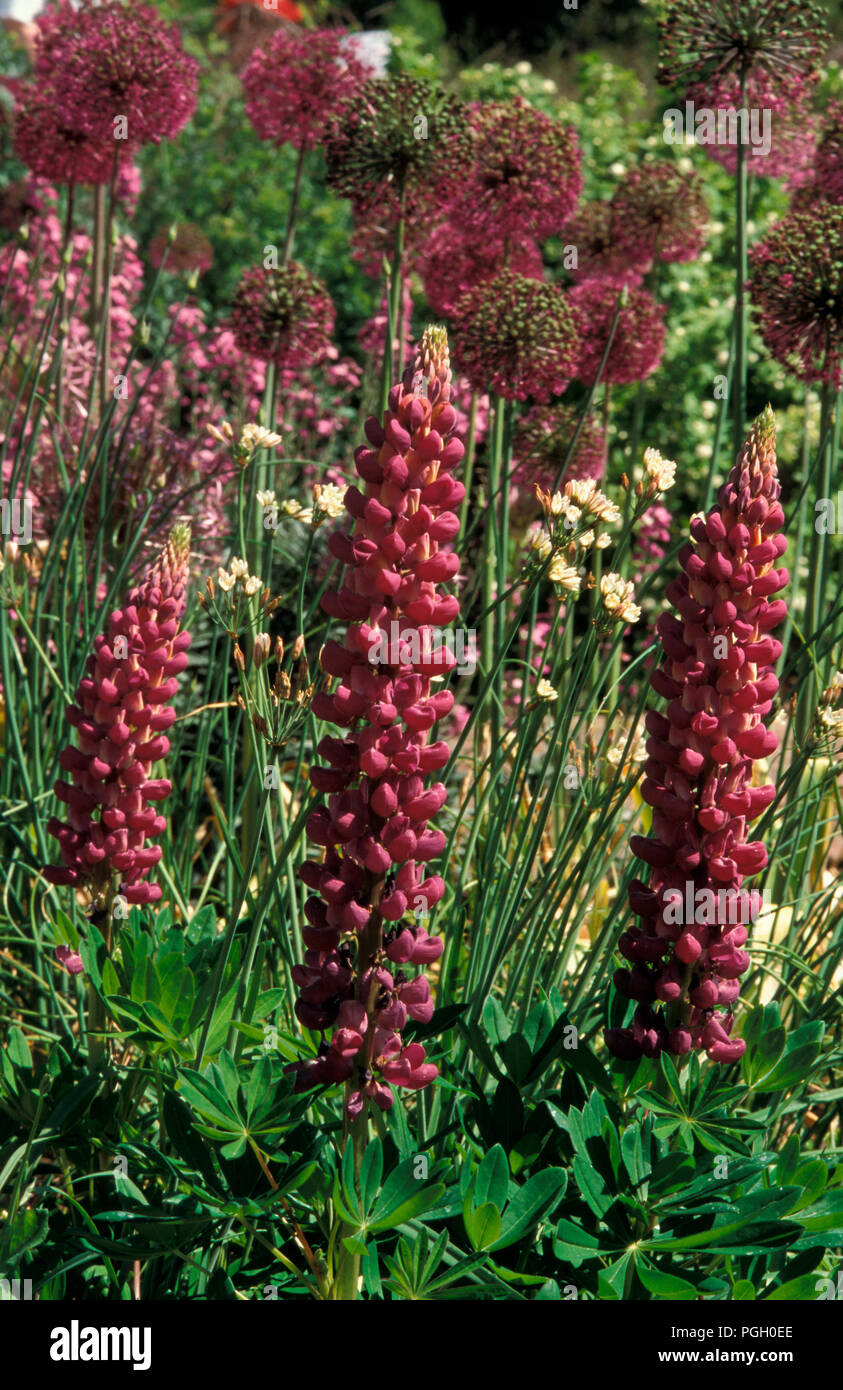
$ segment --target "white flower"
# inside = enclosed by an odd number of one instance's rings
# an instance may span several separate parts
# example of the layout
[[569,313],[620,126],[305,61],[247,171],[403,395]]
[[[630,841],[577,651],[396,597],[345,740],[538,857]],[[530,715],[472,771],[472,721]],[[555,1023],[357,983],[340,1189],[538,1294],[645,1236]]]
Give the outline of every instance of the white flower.
[[262,580],[256,576],[247,576],[243,581],[243,587],[247,596],[251,596],[259,592],[262,587]]
[[539,559],[545,560],[550,556],[552,549],[551,542],[544,532],[536,532],[531,539],[531,544]]
[[648,448],[644,452],[644,465],[647,476],[658,492],[666,492],[675,482],[676,465],[674,461],[664,458],[656,449]]
[[548,571],[548,576],[552,582],[559,585],[576,596],[580,593],[581,583],[581,577],[577,570],[567,564],[563,556],[558,554],[552,558]]
[[601,576],[600,588],[605,608],[613,620],[631,623],[637,622],[641,615],[641,610],[634,602],[634,587],[631,581],[625,581],[621,575],[611,572]]
[[281,444],[283,436],[255,423],[247,423],[243,428],[239,441],[240,447],[253,452],[259,448],[274,448]]
[[217,574],[219,587],[225,592],[229,592],[233,588],[236,581],[234,575],[230,574],[221,568],[219,568]]
[[542,678],[538,681],[536,688],[536,698],[541,701],[545,701],[549,702],[555,700],[558,695],[557,691],[546,679]]
[[234,580],[240,578],[244,578],[248,576],[248,565],[246,561],[235,556],[230,562],[229,571]]
[[346,510],[344,501],[345,493],[342,489],[332,484],[322,485],[316,484],[313,490],[314,502],[314,511],[334,519],[344,515]]
[[259,506],[263,509],[276,505],[276,495],[274,491],[270,490],[265,491],[261,490],[257,492],[257,499]]

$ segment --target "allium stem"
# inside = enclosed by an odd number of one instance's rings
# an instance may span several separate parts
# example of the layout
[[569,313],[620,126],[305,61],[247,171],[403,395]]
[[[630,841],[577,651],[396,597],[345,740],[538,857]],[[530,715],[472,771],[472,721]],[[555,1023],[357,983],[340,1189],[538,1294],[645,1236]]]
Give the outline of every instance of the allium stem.
[[404,221],[402,197],[402,210],[396,221],[394,246],[389,278],[386,288],[387,308],[384,354],[382,363],[381,386],[378,409],[381,416],[386,408],[394,370],[395,341],[400,313],[403,270]]
[[[291,258],[294,245],[296,221],[306,152],[304,144],[299,150],[291,193],[286,232],[282,256],[282,263],[286,263]],[[272,424],[267,427],[272,428]]]
[[[737,144],[736,191],[736,270],[735,293],[735,354],[732,386],[733,400],[733,451],[736,455],[740,451],[745,435],[747,330],[746,317],[745,285],[748,277],[747,244],[747,229],[748,175],[745,146],[740,139]],[[746,102],[746,78],[742,75],[740,85],[740,108],[744,109]]]

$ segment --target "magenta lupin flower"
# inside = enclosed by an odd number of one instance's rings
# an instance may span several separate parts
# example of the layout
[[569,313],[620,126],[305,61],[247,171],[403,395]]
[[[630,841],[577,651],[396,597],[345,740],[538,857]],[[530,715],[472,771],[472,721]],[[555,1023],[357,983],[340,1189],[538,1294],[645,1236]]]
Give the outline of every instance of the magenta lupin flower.
[[564,126],[518,97],[506,102],[474,103],[469,112],[474,139],[473,162],[466,168],[465,177],[450,212],[451,220],[476,234],[513,241],[514,245],[523,238],[542,240],[557,233],[573,211],[582,189],[581,156],[574,127]]
[[430,741],[434,725],[453,709],[450,691],[431,692],[431,680],[453,668],[455,657],[436,632],[459,616],[458,600],[439,587],[456,575],[460,563],[451,546],[460,526],[454,510],[465,490],[451,475],[465,452],[455,432],[457,416],[450,399],[450,370],[444,329],[428,328],[415,361],[390,392],[382,425],[373,417],[365,423],[368,444],[357,449],[354,462],[362,485],[349,487],[345,499],[352,526],[331,536],[330,550],[346,567],[343,587],[322,597],[324,611],[348,624],[343,643],[328,641],[321,654],[322,668],[341,682],[333,693],[314,696],[313,713],[347,731],[345,738],[325,737],[317,747],[324,764],[311,768],[311,781],[328,802],[312,812],[305,827],[311,843],[324,849],[323,858],[303,865],[300,875],[313,892],[306,902],[305,961],[292,972],[300,993],[295,1012],[304,1026],[325,1034],[318,1058],[296,1065],[298,1088],[347,1081],[349,1114],[357,1116],[368,1099],[386,1110],[394,1103],[388,1083],[419,1090],[438,1075],[419,1043],[404,1044],[400,1035],[407,1019],[429,1021],[434,1007],[424,975],[407,975],[402,967],[424,965],[441,955],[442,941],[429,935],[423,922],[444,891],[443,880],[426,869],[444,850],[445,835],[430,824],[447,799],[444,784],[427,780],[443,768],[451,753],[445,741]]
[[246,114],[260,138],[278,145],[289,144],[299,150],[315,148],[324,139],[332,120],[341,110],[343,103],[354,96],[362,83],[372,76],[372,70],[356,57],[353,48],[343,42],[345,31],[341,29],[300,30],[285,27],[275,33],[265,45],[254,51],[241,76],[246,98]]
[[98,635],[66,719],[77,731],[78,746],[67,745],[57,760],[70,779],[55,782],[54,792],[67,808],[67,823],[51,817],[47,829],[59,842],[62,866],[47,866],[43,873],[48,882],[90,889],[95,900],[116,889],[130,903],[145,904],[161,898],[160,886],[147,882],[148,871],[161,859],[161,848],[145,843],[165,831],[166,819],[156,807],[173,790],[170,781],[152,776],[154,765],[167,754],[170,745],[165,732],[175,721],[175,711],[168,702],[177,690],[177,677],[187,666],[191,635],[178,629],[185,610],[190,534],[186,526],[175,526],[161,554],[140,585],[130,592],[126,606],[111,613],[107,636]]
[[776,472],[774,419],[769,407],[758,419],[713,509],[691,521],[691,540],[680,553],[682,572],[665,591],[677,614],[664,613],[657,625],[664,656],[650,677],[651,687],[669,703],[664,714],[651,710],[645,718],[649,734],[642,797],[652,808],[652,834],[631,837],[633,853],[652,869],[649,885],[635,879],[629,887],[629,906],[641,923],[623,934],[619,948],[631,967],[615,974],[617,991],[638,1004],[631,1027],[606,1030],[607,1046],[619,1057],[655,1056],[664,1049],[677,1056],[702,1047],[713,1061],[732,1062],[743,1054],[746,1043],[731,1036],[740,976],[748,969],[747,926],[760,912],[761,893],[742,889],[743,880],[767,866],[764,843],[748,838],[748,827],[774,799],[774,785],[753,786],[753,763],[774,753],[778,737],[763,724],[779,685],[772,666],[781,654],[781,643],[769,634],[785,618],[785,601],[771,597],[788,583],[788,570],[774,567],[788,545],[780,531],[784,518]]
[[333,305],[325,287],[300,264],[290,261],[277,268],[253,267],[244,272],[239,282],[232,307],[231,326],[237,345],[245,352],[263,361],[275,363],[281,369],[306,367],[324,359],[330,352],[334,318]]
[[492,391],[511,401],[530,398],[542,404],[563,392],[574,371],[581,347],[578,335],[579,320],[572,311],[565,294],[557,287],[506,270],[474,287],[461,298],[456,308],[455,361],[475,390]]
[[666,331],[663,308],[646,289],[620,286],[604,280],[582,280],[569,290],[567,297],[580,325],[579,351],[571,375],[589,387],[594,383],[609,339],[620,293],[624,294],[610,350],[601,377],[602,384],[622,384],[645,379],[658,367],[664,351]]

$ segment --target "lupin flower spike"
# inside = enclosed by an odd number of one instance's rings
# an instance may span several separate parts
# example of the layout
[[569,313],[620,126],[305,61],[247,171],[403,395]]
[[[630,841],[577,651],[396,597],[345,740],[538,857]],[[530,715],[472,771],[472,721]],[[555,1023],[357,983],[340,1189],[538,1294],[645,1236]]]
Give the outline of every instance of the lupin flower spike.
[[324,670],[341,681],[335,692],[314,695],[313,713],[347,731],[345,738],[325,737],[317,747],[324,764],[310,768],[311,783],[328,798],[307,820],[307,836],[325,855],[302,866],[301,876],[313,893],[306,903],[305,962],[292,972],[300,993],[295,1010],[301,1023],[324,1035],[319,1057],[296,1065],[298,1089],[341,1081],[348,1082],[347,1112],[354,1119],[369,1099],[385,1110],[394,1102],[388,1083],[420,1090],[438,1075],[419,1043],[403,1044],[400,1034],[408,1018],[427,1022],[434,1007],[425,975],[406,977],[401,966],[426,964],[441,955],[442,941],[427,934],[424,919],[444,892],[443,880],[425,869],[445,848],[445,835],[429,824],[447,798],[444,784],[426,780],[445,766],[451,751],[444,741],[429,742],[433,726],[453,709],[453,696],[447,689],[431,694],[431,680],[448,672],[456,662],[446,645],[434,646],[435,630],[458,617],[458,600],[438,587],[455,576],[460,563],[451,546],[460,525],[453,509],[464,498],[464,487],[451,476],[465,451],[455,432],[447,341],[443,328],[426,330],[414,363],[390,392],[382,425],[373,417],[364,426],[368,442],[354,454],[361,487],[351,486],[344,497],[352,528],[332,534],[329,549],[347,567],[342,587],[323,596],[324,611],[348,624],[343,643],[327,641],[319,659]]
[[753,786],[752,763],[775,752],[778,737],[763,724],[779,685],[772,668],[783,648],[769,633],[785,618],[785,601],[771,598],[789,581],[787,569],[773,567],[786,549],[776,468],[774,416],[769,408],[758,418],[713,509],[691,521],[691,541],[680,553],[682,572],[665,591],[678,614],[664,613],[656,626],[665,655],[650,677],[652,688],[668,702],[665,714],[650,710],[645,718],[649,735],[642,796],[652,809],[652,835],[631,837],[633,852],[652,869],[649,885],[634,879],[629,888],[629,907],[641,922],[623,934],[619,948],[631,967],[615,974],[615,988],[638,1004],[631,1027],[607,1029],[606,1042],[614,1054],[627,1059],[704,1048],[712,1061],[731,1062],[743,1056],[745,1041],[731,1037],[740,976],[749,968],[747,924],[760,913],[761,894],[741,888],[744,878],[765,869],[768,854],[762,842],[747,839],[747,826],[774,800],[775,786]]
[[67,807],[68,823],[51,818],[46,828],[59,842],[63,865],[44,868],[48,882],[90,888],[95,902],[118,891],[128,903],[145,904],[161,898],[161,887],[145,880],[150,869],[160,860],[162,850],[145,842],[162,834],[167,822],[155,807],[173,790],[170,780],[152,777],[153,765],[167,754],[170,744],[165,734],[176,718],[169,702],[177,690],[177,678],[187,665],[191,635],[178,629],[185,610],[190,538],[189,526],[175,526],[161,554],[139,586],[130,592],[126,606],[111,613],[107,636],[98,636],[66,719],[77,730],[78,746],[68,745],[59,755],[58,762],[70,779],[55,782],[56,795]]

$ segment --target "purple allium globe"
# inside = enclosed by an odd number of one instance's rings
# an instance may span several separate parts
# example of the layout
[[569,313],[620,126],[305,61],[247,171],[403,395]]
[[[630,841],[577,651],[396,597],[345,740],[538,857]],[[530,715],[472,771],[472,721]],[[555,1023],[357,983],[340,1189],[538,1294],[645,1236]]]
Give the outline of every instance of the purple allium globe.
[[704,92],[706,84],[718,84],[733,76],[739,84],[754,75],[767,77],[782,98],[791,99],[799,93],[805,78],[813,74],[829,40],[824,7],[812,0],[710,0],[702,6],[698,0],[670,0],[659,23],[660,39],[658,81],[666,86],[682,88],[696,82]]
[[[747,161],[750,173],[785,180],[790,188],[797,187],[809,177],[817,140],[817,119],[812,109],[812,83],[794,83],[786,100],[778,93],[774,82],[764,74],[747,78],[744,105],[750,111],[770,111],[769,148],[767,153],[757,144]],[[699,106],[709,106],[720,117],[721,111],[729,120],[729,114],[741,107],[739,79],[732,74],[721,82],[693,85],[687,91],[687,98]],[[737,142],[717,140],[703,146],[707,154],[729,172],[734,173],[737,167]]]
[[526,237],[541,240],[558,232],[574,209],[582,189],[581,156],[574,127],[562,125],[517,97],[509,101],[473,105],[470,116],[474,139],[473,159],[452,210],[452,220],[475,233],[515,241]]
[[471,150],[471,136],[462,102],[428,82],[405,75],[366,81],[333,124],[325,142],[327,181],[340,195],[350,199],[356,212],[366,217],[375,207],[387,223],[394,223],[402,206],[408,215],[428,201],[437,207],[452,197],[465,173]]
[[505,270],[467,292],[456,307],[455,361],[475,390],[495,392],[506,399],[546,402],[553,396],[561,394],[573,373],[579,350],[578,321],[561,289]]
[[527,237],[513,245],[507,258],[503,239],[477,237],[447,221],[427,237],[422,257],[421,272],[427,302],[437,315],[453,318],[458,301],[468,290],[493,277],[506,265],[510,270],[539,281],[543,275],[542,259],[538,247]]
[[[81,1],[78,7],[61,0],[37,19],[39,31],[34,62],[34,82],[40,90],[50,87],[57,122],[105,145],[112,159],[116,140],[122,151],[176,136],[195,111],[199,64],[184,52],[176,26],[167,24],[151,6],[122,4],[121,0]],[[117,120],[125,120],[125,137],[117,134]]]
[[213,247],[204,232],[195,223],[178,223],[173,236],[169,227],[162,227],[153,237],[149,246],[150,263],[157,269],[163,265],[165,271],[171,273],[205,273],[213,264]]
[[617,284],[626,283],[636,285],[641,282],[642,272],[647,266],[649,257],[644,256],[637,260],[627,251],[621,252],[616,238],[612,204],[608,201],[594,201],[581,204],[560,231],[560,237],[565,244],[576,248],[576,265],[570,267],[570,272],[575,279],[609,280]]
[[672,162],[661,160],[643,163],[627,174],[612,198],[612,242],[617,255],[628,263],[647,264],[653,261],[681,262],[695,260],[705,245],[708,216],[708,207],[700,176],[695,173],[684,173]]
[[332,120],[339,112],[344,102],[354,97],[361,84],[371,76],[371,69],[357,58],[353,48],[343,42],[346,31],[326,29],[303,31],[284,28],[275,33],[264,46],[254,51],[241,77],[246,97],[246,115],[260,138],[278,145],[290,144],[298,150],[314,148],[322,142]]
[[[550,406],[533,406],[519,422],[513,439],[513,450],[519,461],[512,478],[520,484],[537,483],[549,491],[553,487],[578,425],[580,412],[573,408],[554,404]],[[589,478],[599,481],[605,472],[606,458],[606,443],[605,434],[599,423],[591,414],[585,417],[574,452],[569,461],[561,481]]]
[[281,369],[306,367],[323,359],[330,351],[334,317],[333,305],[322,283],[296,262],[289,262],[275,270],[258,267],[247,270],[240,279],[232,309],[231,324],[237,345],[245,352],[265,362],[272,362]]
[[14,111],[14,149],[17,156],[35,176],[60,184],[100,185],[109,182],[113,171],[114,141],[104,142],[80,131],[76,125],[58,114],[53,88],[32,82],[20,87]]
[[750,290],[763,341],[774,358],[805,382],[833,384],[838,389],[843,382],[841,374],[841,352],[843,348],[843,208],[820,202],[814,207],[785,215],[750,253]]
[[843,203],[843,103],[838,101],[829,104],[824,114],[823,127],[815,158],[814,171],[818,196],[832,203]]
[[648,291],[638,288],[621,288],[605,281],[585,280],[575,285],[568,293],[568,299],[580,322],[580,347],[573,376],[588,387],[594,383],[606,348],[620,295],[624,296],[609,354],[601,376],[603,384],[622,384],[645,379],[658,367],[664,351],[666,331],[663,306],[658,303]]

